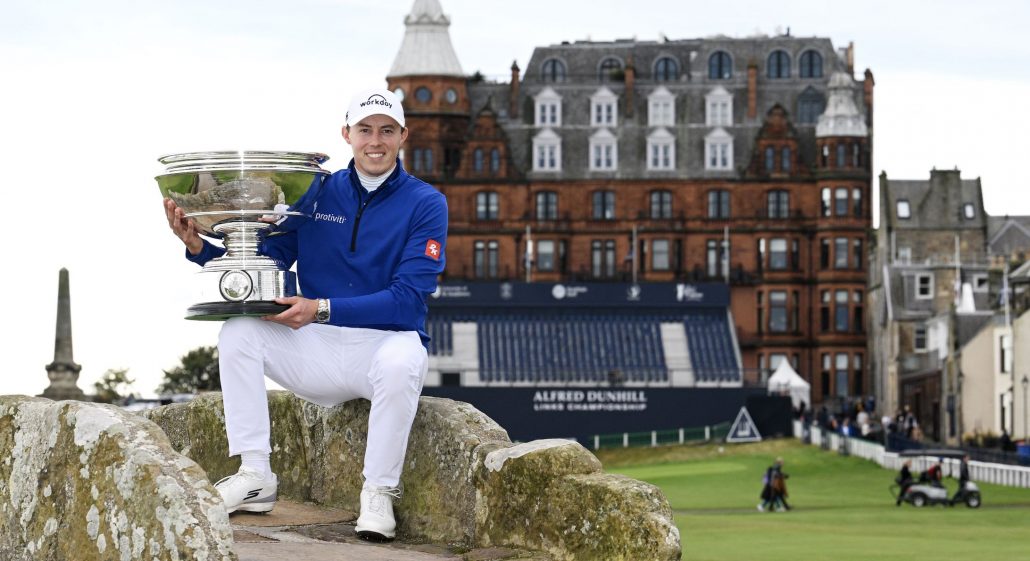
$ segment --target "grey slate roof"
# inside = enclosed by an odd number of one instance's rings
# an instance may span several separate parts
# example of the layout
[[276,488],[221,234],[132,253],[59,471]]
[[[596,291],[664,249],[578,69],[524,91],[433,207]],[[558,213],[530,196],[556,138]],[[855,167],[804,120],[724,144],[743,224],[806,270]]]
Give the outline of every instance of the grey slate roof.
[[[846,64],[827,38],[774,37],[741,39],[719,37],[658,42],[627,40],[555,44],[535,49],[520,82],[518,119],[510,119],[506,111],[500,121],[510,140],[512,160],[518,172],[533,177],[550,177],[547,173],[532,172],[532,137],[542,129],[534,125],[534,96],[549,85],[562,97],[562,126],[553,129],[562,139],[562,179],[649,178],[678,177],[737,177],[750,160],[752,145],[769,109],[778,103],[784,107],[799,133],[803,162],[811,168],[815,154],[815,123],[797,123],[798,99],[806,89],[827,100],[829,79],[836,72],[847,72]],[[618,138],[618,164],[616,172],[590,172],[588,164],[589,137],[598,129],[590,125],[590,97],[602,87],[609,87],[619,98],[618,123],[610,129]],[[724,127],[734,138],[734,166],[732,171],[706,171],[704,167],[704,137],[716,128],[705,126],[705,96],[720,85],[733,96],[733,125]],[[648,95],[662,85],[675,95],[675,126],[667,127],[676,139],[674,171],[648,171],[646,164],[646,138],[656,127],[648,127]],[[624,67],[631,62],[635,70],[632,113],[626,112],[624,82],[600,80],[601,61],[612,56]],[[469,82],[473,116],[480,110],[487,96],[493,95],[496,110],[508,108],[507,93],[498,84]],[[774,50],[785,50],[791,58],[791,77],[775,79],[766,77],[766,61]],[[728,79],[708,79],[708,58],[718,50],[730,54],[734,74]],[[809,50],[819,53],[823,61],[821,78],[799,78],[800,55]],[[753,60],[757,65],[757,116],[753,119],[747,118],[747,67]],[[655,80],[655,64],[663,56],[675,60],[679,68],[678,80],[659,82]],[[566,81],[555,83],[544,82],[542,66],[549,59],[559,60],[566,66]],[[854,103],[865,114],[860,81],[855,80]]]
[[[977,229],[984,230],[987,224],[983,204],[980,179],[961,179],[960,170],[955,170],[932,170],[930,180],[895,180],[882,178],[881,182],[883,199],[889,227],[899,229],[943,229],[954,230]],[[911,216],[907,219],[900,219],[897,215],[897,202],[906,199],[909,203]],[[964,203],[972,203],[974,207],[974,219],[965,219],[962,215]]]
[[992,216],[988,218],[987,227],[988,244],[990,253],[997,255],[1008,255],[1021,252],[1030,252],[1030,216]]

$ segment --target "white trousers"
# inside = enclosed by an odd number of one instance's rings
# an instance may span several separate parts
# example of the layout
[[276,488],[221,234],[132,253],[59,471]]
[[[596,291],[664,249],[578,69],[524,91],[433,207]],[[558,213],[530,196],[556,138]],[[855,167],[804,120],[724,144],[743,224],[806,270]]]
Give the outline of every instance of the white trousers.
[[371,405],[363,474],[367,482],[373,485],[395,487],[399,482],[408,440],[428,366],[428,356],[416,331],[401,332],[311,324],[297,330],[275,323],[254,318],[240,317],[226,321],[219,335],[219,366],[230,456],[246,451],[270,452],[270,424],[264,376],[268,377],[306,401],[328,407],[357,398],[370,399]]

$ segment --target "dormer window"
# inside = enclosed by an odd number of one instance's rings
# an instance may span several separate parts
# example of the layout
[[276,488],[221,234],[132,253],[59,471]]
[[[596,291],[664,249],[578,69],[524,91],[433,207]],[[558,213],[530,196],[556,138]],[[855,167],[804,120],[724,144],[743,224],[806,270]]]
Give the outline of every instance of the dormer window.
[[591,98],[591,122],[593,126],[602,126],[606,127],[615,126],[617,122],[617,96],[609,89],[605,87],[597,91]]
[[589,142],[590,148],[590,154],[589,169],[592,171],[614,171],[617,167],[617,138],[607,129],[601,129],[591,136]]
[[897,214],[898,219],[909,219],[911,215],[910,209],[910,205],[908,200],[898,200],[896,204]]
[[552,130],[548,128],[537,134],[533,139],[533,171],[561,171],[561,138]]
[[599,66],[599,81],[603,83],[611,81],[621,81],[621,77],[623,70],[623,64],[616,58],[612,57],[608,57],[603,60]]
[[538,126],[561,126],[561,97],[552,88],[548,87],[543,90],[534,98],[536,107],[535,124]]
[[732,95],[724,88],[720,86],[714,89],[706,95],[706,126],[731,126],[733,121],[732,104]]
[[964,203],[963,205],[962,214],[964,219],[971,220],[975,218],[975,211],[973,203]]
[[675,98],[673,94],[665,87],[659,87],[648,96],[648,126],[673,126],[675,123],[675,108],[674,104]]
[[705,137],[705,168],[708,170],[731,170],[733,161],[733,137],[722,128],[717,128]]
[[566,78],[566,68],[564,63],[557,59],[548,59],[542,64],[541,71],[541,77],[544,82],[549,82],[553,83],[558,82],[564,82]]
[[709,57],[708,65],[709,69],[708,75],[709,79],[728,79],[732,77],[732,60],[729,54],[724,51],[717,51]]
[[647,138],[647,170],[671,170],[675,168],[675,138],[666,128],[660,128],[651,133]]

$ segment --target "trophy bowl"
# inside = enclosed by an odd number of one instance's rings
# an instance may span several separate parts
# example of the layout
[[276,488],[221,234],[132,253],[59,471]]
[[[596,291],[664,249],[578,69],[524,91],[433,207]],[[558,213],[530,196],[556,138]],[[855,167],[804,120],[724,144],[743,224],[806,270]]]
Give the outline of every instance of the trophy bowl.
[[270,258],[259,254],[259,248],[266,237],[284,233],[294,229],[313,212],[314,203],[329,172],[320,167],[329,157],[319,153],[264,151],[221,151],[217,152],[197,152],[162,156],[158,161],[165,165],[165,172],[155,178],[163,197],[171,199],[196,225],[199,232],[205,236],[222,239],[226,254],[207,262],[198,276],[198,291],[201,301],[188,309],[186,318],[196,320],[221,320],[237,316],[277,314],[288,307],[274,302],[275,298],[296,295],[296,274],[283,270]]

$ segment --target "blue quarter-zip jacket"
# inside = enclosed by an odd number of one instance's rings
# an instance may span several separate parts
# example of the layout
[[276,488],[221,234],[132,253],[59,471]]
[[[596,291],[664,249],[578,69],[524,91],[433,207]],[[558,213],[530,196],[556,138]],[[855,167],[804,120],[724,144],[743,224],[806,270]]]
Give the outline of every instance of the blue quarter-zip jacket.
[[[437,288],[437,277],[444,269],[448,214],[445,196],[430,185],[406,173],[399,160],[393,173],[379,188],[370,193],[362,186],[351,160],[348,168],[329,175],[314,201],[312,216],[293,230],[266,239],[259,252],[272,258],[285,271],[296,261],[301,293],[308,298],[327,298],[331,300],[330,323],[334,325],[398,331],[418,331],[424,346],[430,340],[425,330],[426,300]],[[204,249],[195,257],[186,252],[188,259],[201,265],[225,252],[204,240]]]

